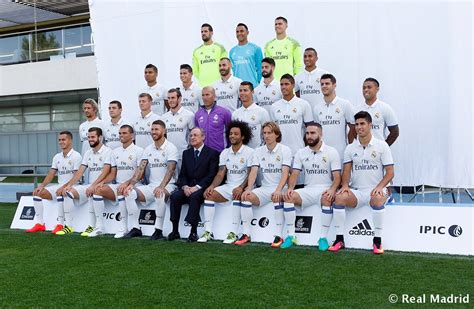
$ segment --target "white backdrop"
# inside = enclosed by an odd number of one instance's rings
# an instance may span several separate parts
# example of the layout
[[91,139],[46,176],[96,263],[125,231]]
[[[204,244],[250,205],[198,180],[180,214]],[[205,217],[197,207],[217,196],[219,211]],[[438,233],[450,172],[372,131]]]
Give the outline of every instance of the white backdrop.
[[249,40],[261,46],[274,37],[273,21],[276,16],[285,16],[289,21],[288,35],[298,40],[303,48],[314,47],[319,53],[318,66],[334,73],[338,81],[337,94],[356,104],[362,102],[361,86],[364,79],[369,76],[377,78],[381,85],[379,97],[393,107],[399,119],[400,137],[392,148],[396,164],[395,185],[410,185],[423,184],[450,187],[474,187],[474,148],[472,54],[473,50],[472,29],[473,4],[469,2],[380,2],[264,1],[152,1],[126,0],[120,1],[90,0],[91,22],[95,42],[101,102],[103,116],[107,115],[107,102],[117,99],[123,102],[129,118],[138,114],[137,94],[144,85],[143,72],[145,64],[154,63],[159,69],[159,82],[171,88],[179,85],[179,64],[191,62],[193,49],[201,44],[200,25],[206,21],[214,27],[214,40],[224,45],[228,51],[236,44],[235,27],[238,22],[245,22],[250,28]]

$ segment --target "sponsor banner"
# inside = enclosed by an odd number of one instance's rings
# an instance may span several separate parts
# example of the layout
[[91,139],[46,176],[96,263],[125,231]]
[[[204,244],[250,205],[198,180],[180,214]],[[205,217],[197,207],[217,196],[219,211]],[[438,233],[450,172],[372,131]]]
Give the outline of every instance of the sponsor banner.
[[[474,213],[474,207],[453,205],[445,206],[389,205],[385,208],[385,217],[382,237],[385,250],[473,255],[473,229],[472,220]],[[345,235],[345,244],[349,248],[371,249],[375,230],[372,219],[372,209],[367,206],[346,210]],[[320,207],[308,207],[302,210],[296,206],[295,229],[299,244],[315,246],[320,236],[321,212]],[[282,232],[276,230],[272,203],[260,207],[253,207],[254,217],[251,222],[251,233],[252,241],[271,243],[275,235]],[[217,203],[213,226],[215,238],[223,241],[232,227],[232,207],[237,207],[227,203]],[[10,227],[16,229],[27,229],[33,226],[35,222],[35,215],[32,197],[22,197]],[[125,216],[118,211],[118,206],[109,201],[105,201],[105,210],[103,216],[105,220],[105,232],[113,234],[119,229],[121,221]],[[151,235],[154,231],[156,215],[152,205],[142,206],[140,208],[139,220],[144,235]],[[88,203],[73,206],[74,219],[73,226],[76,231],[82,231],[88,226]],[[48,231],[53,229],[57,218],[57,208],[54,202],[44,201],[44,217]],[[180,232],[183,237],[187,237],[190,226],[184,222],[188,207],[184,205],[181,212]],[[167,207],[164,223],[164,235],[170,233],[172,228],[169,218],[169,206]],[[334,229],[331,225],[328,237],[329,243],[335,239]],[[197,230],[200,235],[205,231],[201,222]],[[201,207],[201,218],[204,222],[203,210]],[[128,222],[129,228],[132,222]]]

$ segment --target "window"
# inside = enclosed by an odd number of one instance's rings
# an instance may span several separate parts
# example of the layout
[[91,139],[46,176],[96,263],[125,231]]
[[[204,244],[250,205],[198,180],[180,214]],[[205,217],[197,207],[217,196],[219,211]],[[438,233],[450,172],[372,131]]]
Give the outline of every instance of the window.
[[46,131],[51,129],[50,122],[50,109],[48,105],[44,106],[40,106],[24,107],[23,113],[24,121],[24,131]]
[[0,131],[5,133],[10,132],[15,132],[22,131],[22,113],[21,108],[1,108],[0,111]]

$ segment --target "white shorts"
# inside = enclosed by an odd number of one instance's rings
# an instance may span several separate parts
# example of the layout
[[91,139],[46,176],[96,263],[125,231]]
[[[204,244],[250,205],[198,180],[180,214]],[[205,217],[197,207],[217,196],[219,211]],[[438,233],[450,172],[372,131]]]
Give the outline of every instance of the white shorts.
[[56,201],[57,200],[57,196],[56,191],[64,184],[53,184],[55,185],[50,185],[44,188],[46,190],[50,193],[52,197],[52,201]]
[[271,196],[273,192],[275,192],[276,187],[272,186],[262,186],[251,191],[259,198],[260,204],[259,206],[262,206],[267,204],[271,202]]
[[[371,194],[371,193],[373,189],[357,189],[351,188],[352,193],[354,194],[357,200],[357,204],[356,207],[365,206],[370,206]],[[383,192],[388,198],[388,193],[387,188],[384,188]]]
[[316,206],[320,207],[321,205],[321,196],[324,191],[328,189],[326,188],[319,187],[313,186],[309,186],[311,187],[305,187],[300,189],[296,189],[295,192],[297,192],[301,198],[302,202],[302,203],[301,207],[304,208],[312,206]]
[[89,200],[90,199],[86,196],[86,192],[87,188],[91,185],[88,184],[86,185],[76,185],[72,187],[72,188],[76,190],[79,196],[79,205],[81,205]]
[[233,197],[232,192],[235,188],[239,186],[239,184],[226,184],[219,186],[214,189],[216,191],[223,197],[228,201],[232,201],[233,200],[232,195]]
[[[154,192],[155,188],[159,186],[159,184],[150,184],[146,185],[142,185],[135,188],[137,190],[141,192],[142,192],[145,197],[145,201],[146,205],[147,205],[155,201],[155,197]],[[176,189],[176,185],[174,184],[168,184],[165,188],[168,192],[170,194]]]

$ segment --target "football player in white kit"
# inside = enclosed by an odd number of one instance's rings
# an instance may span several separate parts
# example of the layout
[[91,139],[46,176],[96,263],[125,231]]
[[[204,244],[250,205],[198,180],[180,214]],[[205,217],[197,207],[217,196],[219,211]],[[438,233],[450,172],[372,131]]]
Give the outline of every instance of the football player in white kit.
[[161,117],[152,111],[152,98],[150,94],[146,93],[141,93],[139,96],[139,101],[140,115],[135,121],[133,125],[135,134],[135,144],[140,147],[145,148],[153,142],[153,140],[151,137],[151,127],[152,123],[156,120],[161,119]]
[[343,154],[347,144],[352,143],[355,137],[354,116],[354,109],[352,105],[349,101],[339,97],[336,94],[336,78],[331,74],[323,74],[320,81],[321,87],[321,91],[323,95],[323,100],[313,108],[314,116],[314,121],[322,125],[324,133],[324,140],[327,145],[334,147],[338,152],[342,161]]
[[188,64],[182,64],[180,67],[180,79],[182,82],[182,88],[180,89],[182,96],[181,105],[190,111],[194,114],[198,111],[199,107],[203,104],[202,101],[202,89],[198,85],[198,84],[193,82],[193,72],[192,67]]
[[[268,122],[263,125],[263,135],[266,144],[256,149],[252,161],[252,166],[246,190],[242,195],[242,210],[247,209],[246,212],[242,211],[242,218],[244,230],[249,230],[253,215],[252,206],[262,206],[271,202],[273,203],[276,226],[276,233],[271,247],[280,247],[283,242],[283,224],[284,220],[289,220],[283,210],[283,190],[288,179],[292,158],[291,149],[281,143],[282,135],[279,126],[274,122]],[[262,174],[262,187],[253,189],[259,168]],[[250,241],[250,235],[243,235],[238,244],[241,245]]]
[[[133,143],[134,135],[133,128],[129,125],[124,125],[120,127],[118,134],[122,146],[113,150],[111,156],[111,173],[97,185],[96,189],[93,196],[93,201],[94,209],[104,210],[104,198],[118,203],[121,220],[121,225],[118,232],[113,236],[116,238],[123,238],[128,232],[128,220],[127,210],[125,204],[125,198],[123,194],[124,190],[129,186],[128,182],[134,174],[141,161],[143,153],[143,149]],[[115,180],[115,184],[110,183]]]
[[166,126],[167,139],[177,147],[179,155],[179,158],[177,168],[177,175],[181,167],[182,154],[188,147],[188,136],[191,129],[194,128],[194,114],[190,111],[182,106],[182,98],[180,90],[177,88],[173,88],[168,91],[168,103],[170,107],[169,111],[163,115],[162,119]]
[[275,61],[271,58],[267,57],[263,59],[261,64],[262,68],[262,79],[259,85],[255,89],[255,103],[260,106],[266,109],[269,114],[271,111],[271,107],[274,103],[282,98],[279,81],[274,79]]
[[131,122],[126,119],[122,116],[122,103],[116,100],[114,100],[109,103],[108,111],[109,109],[110,122],[105,126],[104,131],[104,144],[108,147],[112,149],[118,148],[122,146],[119,135],[119,129],[124,125],[131,125]]
[[[62,151],[53,157],[51,168],[43,181],[33,192],[33,200],[35,212],[35,218],[37,223],[31,228],[25,231],[31,233],[45,231],[45,227],[43,215],[43,200],[50,200],[55,201],[58,207],[58,221],[51,233],[56,234],[64,229],[70,229],[71,223],[71,219],[68,208],[66,215],[62,193],[65,186],[79,168],[81,164],[82,158],[80,154],[74,150],[72,145],[73,139],[72,133],[68,131],[61,131],[58,138],[59,145]],[[58,184],[48,186],[56,175],[58,176]],[[58,234],[62,235],[63,233]]]
[[[95,209],[92,202],[93,196],[98,184],[104,180],[110,172],[111,168],[111,149],[102,144],[102,129],[93,127],[88,130],[88,138],[91,149],[86,152],[83,157],[81,166],[72,179],[67,184],[63,191],[63,195],[67,195],[70,199],[77,200],[79,205],[87,202],[89,209],[89,224],[85,231],[80,236],[93,237],[103,234],[103,209]],[[75,185],[84,174],[88,168],[89,184]]]
[[[361,111],[365,111],[369,112],[372,118],[372,132],[373,136],[381,140],[385,140],[390,147],[395,142],[399,135],[399,127],[397,118],[391,106],[377,98],[377,94],[379,90],[379,82],[374,78],[369,77],[364,80],[363,87],[363,94],[365,102],[355,108],[355,112]],[[390,133],[386,136],[386,130]]]
[[[176,182],[175,170],[177,165],[179,155],[176,146],[166,139],[166,124],[161,120],[157,120],[152,123],[151,134],[154,142],[145,149],[141,158],[141,162],[134,175],[129,181],[127,188],[124,189],[125,200],[129,218],[133,227],[130,231],[124,238],[129,238],[143,236],[138,221],[139,208],[136,201],[142,202],[144,207],[152,205],[156,213],[155,230],[150,239],[155,240],[165,239],[163,235],[163,224],[166,211],[166,202],[171,194],[176,188],[175,182]],[[149,185],[134,186],[142,179],[146,167],[150,169]]]
[[219,70],[221,78],[212,85],[214,89],[216,94],[216,99],[217,105],[221,106],[228,109],[231,112],[235,111],[240,105],[239,98],[239,87],[242,81],[240,78],[235,77],[232,73],[232,64],[230,59],[225,57],[219,60]]
[[316,63],[318,59],[318,55],[315,49],[311,47],[305,49],[303,59],[305,66],[304,70],[303,70],[295,76],[295,87],[296,95],[301,98],[307,101],[311,106],[313,108],[321,103],[322,97],[320,83],[320,79],[322,75],[328,73],[327,71],[316,66]]
[[[253,149],[247,146],[252,137],[252,132],[248,124],[245,122],[234,120],[230,122],[226,132],[232,147],[224,149],[219,158],[219,169],[211,184],[204,192],[204,205],[205,231],[202,237],[198,239],[198,242],[206,242],[214,238],[213,232],[213,228],[215,208],[215,203],[224,203],[232,200],[232,228],[230,228],[224,243],[231,244],[237,241],[237,235],[241,219],[241,210],[243,211],[241,203],[241,196],[247,184],[253,153]],[[250,235],[250,230],[244,230],[244,235]],[[227,176],[226,184],[222,184],[223,180]]]
[[263,108],[254,103],[253,98],[254,91],[253,90],[253,86],[251,82],[245,81],[241,83],[239,91],[239,96],[242,103],[242,106],[232,113],[232,119],[246,122],[250,127],[252,131],[252,137],[248,144],[249,147],[255,149],[263,144],[262,135],[261,133],[262,125],[267,122],[270,121],[270,117],[267,111]]
[[83,107],[83,112],[86,117],[86,121],[82,123],[79,127],[79,134],[82,146],[81,155],[84,156],[85,152],[90,149],[88,138],[88,130],[92,127],[97,127],[103,130],[105,126],[104,122],[98,117],[98,110],[99,110],[97,102],[93,99],[89,99],[84,100]]
[[375,138],[372,134],[372,119],[370,113],[363,111],[359,111],[355,116],[355,126],[358,137],[352,144],[348,145],[344,153],[344,165],[342,177],[342,187],[336,195],[333,207],[333,219],[336,230],[336,239],[329,250],[334,252],[344,248],[344,239],[343,235],[345,216],[345,208],[349,207],[353,208],[367,205],[372,208],[372,216],[375,232],[375,236],[373,240],[373,254],[384,254],[381,240],[382,236],[385,205],[389,197],[387,188],[394,175],[394,164],[390,148],[385,141]]
[[160,116],[166,112],[168,107],[167,102],[167,88],[159,83],[157,81],[158,74],[158,70],[156,66],[152,64],[148,64],[145,68],[144,73],[144,77],[146,82],[146,86],[142,89],[140,93],[148,93],[152,98],[152,108],[153,112]]
[[[295,204],[304,208],[312,206],[320,206],[322,210],[321,235],[319,241],[319,250],[324,251],[328,250],[327,234],[332,218],[332,210],[331,206],[341,181],[341,162],[337,150],[323,142],[323,130],[320,124],[315,123],[307,126],[305,135],[307,146],[297,151],[294,158],[293,167],[288,183],[288,189],[284,196],[284,211],[289,213],[291,217],[286,223],[288,235],[281,247],[282,248],[288,248],[296,243],[295,230],[295,221],[296,217],[294,209]],[[305,170],[305,177],[304,188],[294,190],[297,179],[301,170]]]

